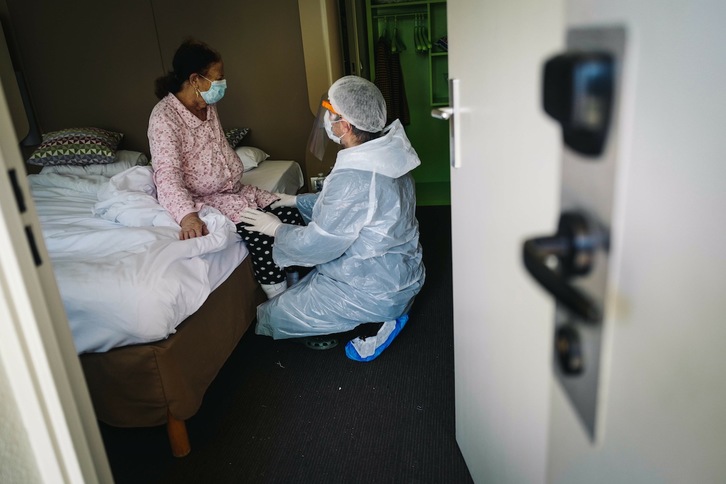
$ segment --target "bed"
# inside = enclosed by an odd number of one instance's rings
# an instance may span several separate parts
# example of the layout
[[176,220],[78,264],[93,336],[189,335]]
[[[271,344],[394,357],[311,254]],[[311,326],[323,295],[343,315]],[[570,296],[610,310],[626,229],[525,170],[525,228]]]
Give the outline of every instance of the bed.
[[[197,412],[207,389],[255,317],[256,306],[266,298],[254,279],[246,247],[235,233],[234,224],[211,207],[200,212],[211,233],[206,237],[185,241],[178,240],[178,226],[156,201],[151,169],[144,155],[138,152],[118,150],[110,164],[44,166],[39,174],[29,175],[31,189],[72,332],[98,419],[112,426],[129,427],[166,425],[173,455],[180,457],[189,454],[191,447],[184,422]],[[260,159],[243,174],[243,182],[274,191],[296,193],[303,185],[303,175],[297,162]]]

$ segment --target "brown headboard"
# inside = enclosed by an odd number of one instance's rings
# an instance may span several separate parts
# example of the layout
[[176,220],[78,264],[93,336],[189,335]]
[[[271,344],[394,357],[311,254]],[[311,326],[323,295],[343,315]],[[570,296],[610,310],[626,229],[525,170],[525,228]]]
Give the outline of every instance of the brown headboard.
[[157,100],[153,93],[153,81],[169,69],[174,51],[185,37],[192,36],[208,43],[222,53],[228,85],[227,95],[218,107],[224,128],[251,127],[246,143],[263,149],[274,158],[298,160],[304,166],[307,138],[314,119],[309,106],[299,13],[297,0],[212,0],[206,3],[201,20],[198,3],[169,0],[151,0],[147,2],[99,2],[95,0],[56,0],[48,2],[5,0],[7,18],[15,41],[16,57],[20,60],[41,130],[45,132],[69,127],[94,126],[125,133],[121,147],[148,153],[147,127],[149,114]]

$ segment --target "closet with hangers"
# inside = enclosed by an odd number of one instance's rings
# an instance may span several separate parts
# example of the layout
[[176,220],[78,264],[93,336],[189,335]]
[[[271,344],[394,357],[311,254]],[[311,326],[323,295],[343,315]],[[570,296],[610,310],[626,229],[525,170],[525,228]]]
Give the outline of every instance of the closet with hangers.
[[446,12],[446,0],[420,0],[416,1],[386,0],[366,0],[367,27],[368,31],[367,41],[370,65],[369,70],[371,78],[381,90],[387,103],[390,123],[394,118],[401,121],[412,144],[418,153],[422,163],[413,173],[417,186],[417,201],[419,205],[448,205],[450,201],[449,149],[448,124],[432,118],[430,113],[433,108],[448,105],[448,55]]

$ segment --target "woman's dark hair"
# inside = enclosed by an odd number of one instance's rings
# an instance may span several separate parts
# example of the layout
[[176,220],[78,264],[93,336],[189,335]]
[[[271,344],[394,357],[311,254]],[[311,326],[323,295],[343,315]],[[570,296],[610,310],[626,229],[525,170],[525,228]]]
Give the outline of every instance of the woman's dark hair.
[[189,77],[192,73],[206,74],[211,65],[217,62],[221,61],[221,55],[202,42],[192,39],[187,39],[180,45],[175,54],[172,63],[172,71],[155,80],[155,94],[160,100],[169,93],[176,93],[180,91],[183,84]]

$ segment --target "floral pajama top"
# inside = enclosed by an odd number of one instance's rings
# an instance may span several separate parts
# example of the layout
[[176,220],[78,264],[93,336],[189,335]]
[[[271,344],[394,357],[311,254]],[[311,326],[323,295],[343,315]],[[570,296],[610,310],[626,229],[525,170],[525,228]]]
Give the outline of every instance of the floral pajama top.
[[190,212],[197,212],[205,205],[216,208],[235,223],[240,222],[239,215],[246,207],[263,208],[278,199],[274,194],[251,185],[242,185],[243,164],[227,141],[219,120],[216,105],[207,106],[207,119],[202,121],[189,111],[171,92],[158,102],[152,111],[149,122],[148,134],[154,177],[159,203],[170,212],[177,222]]

